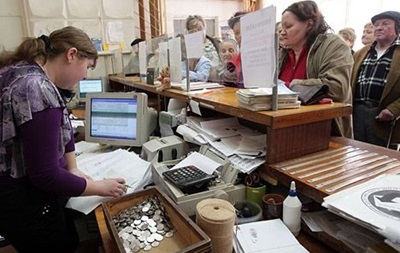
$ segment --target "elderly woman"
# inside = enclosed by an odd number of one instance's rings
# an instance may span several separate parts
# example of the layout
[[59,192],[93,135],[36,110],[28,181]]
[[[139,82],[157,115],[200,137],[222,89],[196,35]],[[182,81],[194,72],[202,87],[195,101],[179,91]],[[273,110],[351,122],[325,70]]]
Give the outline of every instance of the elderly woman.
[[223,84],[227,86],[236,86],[237,80],[237,74],[228,70],[228,64],[231,63],[238,54],[238,45],[236,41],[232,39],[228,39],[226,40],[225,40],[220,43],[219,52],[220,57],[222,62],[218,69],[219,80],[221,84]]
[[[203,55],[208,59],[212,62],[211,63],[212,69],[217,69],[221,62],[218,52],[219,46],[219,41],[216,40],[212,38],[206,34],[206,25],[205,21],[202,16],[198,15],[191,15],[187,17],[186,22],[186,28],[189,33],[194,32],[203,31],[204,33],[204,51]],[[217,71],[215,70],[211,71],[211,75],[209,76],[209,80],[212,81],[216,81],[218,80],[217,75]]]
[[[334,102],[351,103],[352,101],[350,82],[351,72],[353,63],[353,59],[350,51],[346,43],[338,36],[327,31],[331,29],[325,21],[316,3],[312,1],[301,1],[292,4],[282,13],[282,42],[286,47],[280,51],[279,64],[279,78],[286,83],[289,87],[296,83],[307,85],[325,84],[329,86],[329,96]],[[332,126],[332,135],[339,136],[352,137],[351,117],[343,117],[341,118],[336,118]]]
[[[240,51],[237,56],[233,57],[234,58],[230,62],[226,64],[227,68],[227,70],[233,73],[236,73],[237,77],[236,85],[235,86],[239,88],[243,88],[244,87],[243,80],[243,76],[241,66],[241,56]],[[249,12],[245,12],[241,11],[239,12],[234,13],[234,14],[228,21],[228,23],[229,27],[233,30],[235,39],[237,43],[239,48],[240,48],[241,42],[241,32],[240,21],[241,17],[242,17],[248,13]]]

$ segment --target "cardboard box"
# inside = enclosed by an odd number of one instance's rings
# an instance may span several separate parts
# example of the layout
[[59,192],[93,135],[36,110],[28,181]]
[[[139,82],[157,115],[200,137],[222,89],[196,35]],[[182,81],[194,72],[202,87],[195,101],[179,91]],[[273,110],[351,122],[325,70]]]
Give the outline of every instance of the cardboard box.
[[[123,253],[125,250],[122,241],[119,237],[117,229],[114,223],[113,218],[121,212],[147,200],[151,197],[157,197],[160,201],[166,212],[169,218],[169,223],[171,224],[175,231],[173,236],[169,238],[164,237],[159,246],[151,249],[152,253],[178,252],[185,253],[195,253],[212,252],[211,247],[211,241],[209,237],[182,211],[179,208],[165,193],[161,192],[159,188],[155,187],[152,187],[145,190],[126,195],[120,198],[112,200],[102,203],[102,206],[106,221],[107,227],[113,240],[116,245],[119,252]],[[143,248],[140,252],[144,252]]]

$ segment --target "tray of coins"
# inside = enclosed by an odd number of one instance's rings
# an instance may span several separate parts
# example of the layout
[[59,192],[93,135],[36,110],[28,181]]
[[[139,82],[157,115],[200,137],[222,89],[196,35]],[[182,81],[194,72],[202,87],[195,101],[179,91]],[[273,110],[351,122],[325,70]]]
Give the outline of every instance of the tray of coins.
[[194,253],[211,252],[211,242],[209,237],[164,193],[157,187],[153,187],[140,191],[101,203],[104,213],[107,227],[113,240],[116,245],[119,252],[149,252],[160,253],[171,252]]

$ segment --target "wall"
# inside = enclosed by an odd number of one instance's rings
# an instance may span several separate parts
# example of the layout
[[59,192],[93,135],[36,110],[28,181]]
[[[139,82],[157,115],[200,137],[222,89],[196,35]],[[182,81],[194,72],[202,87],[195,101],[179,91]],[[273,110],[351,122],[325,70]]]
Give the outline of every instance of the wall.
[[27,35],[26,29],[24,13],[23,9],[22,0],[0,0],[0,35],[0,50],[6,49],[7,50],[13,48],[21,42],[23,37]]
[[[109,41],[113,35],[118,35],[117,31],[112,35],[110,28],[111,26],[119,27],[123,37],[124,49],[129,51],[124,53],[124,63],[126,64],[129,58],[130,42],[135,38],[140,36],[139,34],[138,0],[25,0],[0,0],[0,31],[2,35],[0,38],[0,49],[12,50],[22,41],[23,37],[32,36],[38,37],[42,34],[50,34],[50,32],[66,25],[74,25],[86,31],[90,37],[101,38],[105,41]],[[167,33],[173,33],[173,22],[174,18],[180,18],[185,19],[190,14],[199,14],[206,18],[216,18],[218,32],[221,25],[227,25],[227,21],[234,13],[242,8],[242,2],[238,0],[166,0],[166,5]],[[110,60],[110,56],[101,56],[95,70],[88,73],[89,77],[93,77],[104,76],[111,72]],[[145,0],[144,4],[148,6],[150,0]],[[144,29],[150,30],[148,23]]]

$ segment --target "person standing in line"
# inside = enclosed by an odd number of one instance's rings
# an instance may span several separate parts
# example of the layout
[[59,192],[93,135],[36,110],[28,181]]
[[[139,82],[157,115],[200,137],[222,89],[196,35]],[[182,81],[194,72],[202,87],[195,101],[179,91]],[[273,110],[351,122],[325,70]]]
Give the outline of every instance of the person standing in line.
[[354,52],[353,48],[356,38],[355,30],[352,28],[342,28],[338,33],[338,34],[346,43],[349,47],[353,56]]
[[243,76],[241,62],[241,55],[240,51],[241,43],[241,34],[240,19],[249,12],[244,11],[240,11],[235,13],[234,14],[228,21],[228,26],[232,29],[234,33],[234,37],[237,43],[239,48],[239,52],[236,57],[233,58],[231,62],[227,64],[227,70],[233,73],[236,73],[237,77],[236,87],[241,88],[245,87],[244,86],[243,81]]
[[381,146],[386,146],[391,131],[392,133],[392,142],[400,142],[400,126],[398,123],[393,130],[392,125],[396,119],[400,117],[400,74],[399,70],[400,58],[400,39],[399,35],[400,27],[400,13],[396,11],[386,11],[372,17],[371,21],[374,25],[374,34],[375,40],[371,45],[367,45],[354,54],[354,58],[355,62],[352,74],[352,87],[354,96],[353,107],[354,133],[355,139],[361,141]]
[[226,86],[236,86],[237,78],[237,77],[236,73],[232,72],[227,69],[227,65],[237,56],[238,52],[238,45],[236,41],[232,39],[226,39],[220,43],[219,53],[222,62],[218,69],[219,81],[222,84]]
[[370,22],[369,22],[364,25],[364,26],[362,38],[361,37],[362,44],[367,45],[369,45],[373,43],[374,41],[374,27],[372,23]]
[[139,38],[134,40],[131,42],[132,54],[128,63],[125,67],[124,73],[128,75],[139,75],[140,70],[139,67],[139,43],[143,41],[145,41]]
[[65,207],[68,197],[96,195],[112,197],[119,197],[126,193],[125,181],[121,178],[94,181],[80,171],[77,166],[72,128],[66,106],[66,99],[72,95],[72,91],[78,81],[87,77],[87,69],[95,67],[98,53],[87,34],[71,25],[52,32],[49,36],[43,35],[38,38],[27,38],[12,52],[3,52],[0,56],[0,133],[0,232],[13,246],[19,252],[74,252],[78,244],[78,240],[73,221],[67,214]]
[[[353,63],[353,59],[350,51],[346,43],[337,35],[329,32],[330,28],[326,22],[315,1],[299,1],[289,6],[282,14],[282,30],[281,34],[283,43],[286,47],[279,51],[279,79],[283,81],[289,87],[294,84],[313,85],[326,84],[329,88],[328,96],[335,102],[339,102],[351,104],[352,100],[350,84],[350,79]],[[331,135],[352,138],[353,134],[351,115],[346,117],[335,118],[332,125]]]

